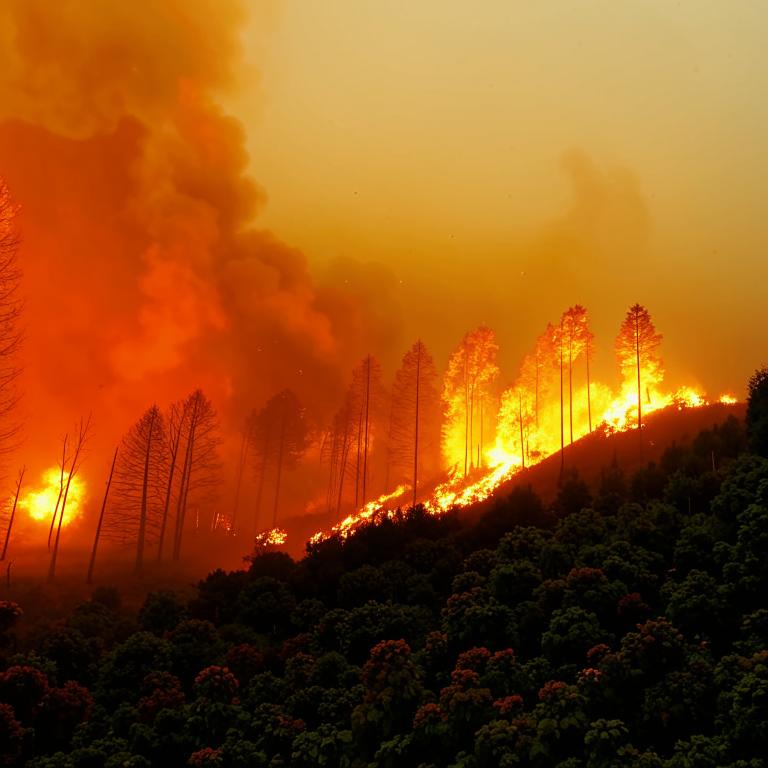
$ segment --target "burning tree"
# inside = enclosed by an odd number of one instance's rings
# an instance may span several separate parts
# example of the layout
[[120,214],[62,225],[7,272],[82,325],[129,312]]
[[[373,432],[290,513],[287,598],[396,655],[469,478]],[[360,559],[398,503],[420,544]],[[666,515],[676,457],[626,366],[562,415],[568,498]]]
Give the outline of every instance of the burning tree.
[[159,408],[153,404],[131,428],[123,439],[114,475],[115,499],[109,518],[111,529],[124,540],[136,541],[135,572],[140,573],[143,569],[146,543],[149,537],[154,538],[162,522],[168,467],[168,451],[163,418]]
[[13,448],[19,425],[11,417],[19,398],[16,385],[19,373],[17,354],[22,338],[19,322],[22,308],[22,302],[18,295],[21,274],[17,264],[18,236],[15,225],[15,218],[18,208],[12,201],[7,185],[0,176],[0,454],[6,454]]
[[486,326],[481,326],[466,334],[449,359],[448,366],[444,379],[442,395],[446,414],[443,436],[443,450],[446,460],[453,465],[460,465],[463,457],[464,477],[475,465],[475,446],[477,450],[477,466],[481,466],[485,440],[484,428],[492,385],[499,372],[496,361],[498,349],[494,332]]
[[248,439],[250,443],[257,483],[257,496],[255,516],[256,527],[258,528],[258,517],[266,474],[269,468],[273,468],[275,486],[272,528],[276,527],[278,516],[282,477],[284,470],[294,468],[306,450],[308,433],[304,409],[295,394],[291,390],[287,389],[273,396],[262,409],[251,417],[248,429]]
[[659,384],[663,377],[663,364],[656,351],[663,338],[661,334],[657,333],[648,311],[642,305],[634,304],[628,311],[616,339],[616,355],[624,378],[625,386],[636,378],[637,394],[637,430],[642,428],[642,389],[645,385],[647,399],[651,400],[650,389]]
[[590,332],[587,310],[582,306],[578,304],[569,308],[563,315],[561,321],[561,326],[562,353],[560,357],[562,367],[564,361],[567,357],[569,400],[569,429],[570,443],[573,443],[574,436],[573,419],[573,373],[574,363],[583,355],[586,361],[587,388],[586,386],[589,427],[591,433],[591,407],[589,363],[594,335]]
[[[216,413],[211,403],[200,389],[193,392],[183,403],[179,449],[184,446],[180,477],[176,495],[176,509],[173,548],[173,559],[179,561],[190,501],[191,497],[198,505],[210,500],[210,492],[218,482],[220,468],[218,454],[219,437]],[[199,519],[196,515],[195,528],[200,529]],[[216,522],[213,515],[210,523]]]
[[413,506],[416,504],[420,463],[425,453],[434,452],[439,445],[440,415],[439,398],[436,386],[437,371],[432,357],[420,339],[405,354],[395,376],[392,390],[389,438],[389,468],[411,478]]

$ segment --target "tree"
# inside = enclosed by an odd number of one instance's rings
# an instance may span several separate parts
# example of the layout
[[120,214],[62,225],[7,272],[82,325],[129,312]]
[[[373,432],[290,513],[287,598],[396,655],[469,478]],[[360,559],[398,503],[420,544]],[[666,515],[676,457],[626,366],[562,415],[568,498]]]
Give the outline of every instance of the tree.
[[[483,426],[488,415],[485,411],[490,399],[490,387],[498,375],[497,356],[498,348],[494,332],[486,326],[481,326],[466,334],[449,359],[448,366],[444,379],[442,396],[445,407],[445,419],[443,437],[443,453],[450,464],[458,466],[463,461],[464,477],[475,464],[475,447],[477,447],[477,466],[481,465],[485,439]],[[475,444],[475,429],[479,421],[479,441]]]
[[118,453],[118,448],[116,448],[114,453],[110,471],[107,482],[98,520],[94,540],[86,581],[89,585],[92,582],[96,556],[103,526],[108,499],[114,473],[116,461]]
[[0,554],[0,561],[5,560],[7,553],[9,542],[14,521],[21,487],[26,469],[26,467],[22,467],[17,478],[16,487],[10,513],[2,550]]
[[[202,391],[198,388],[184,402],[183,411],[186,415],[181,427],[182,431],[181,442],[184,446],[184,456],[177,494],[176,512],[173,551],[173,560],[179,560],[181,551],[190,497],[199,505],[211,500],[208,495],[218,482],[219,470],[218,447],[219,443],[218,424],[216,413],[211,403]],[[200,527],[196,520],[196,529]]]
[[439,401],[436,387],[437,373],[433,359],[422,341],[418,340],[403,357],[401,365],[395,375],[392,391],[389,437],[389,465],[404,474],[410,470],[412,489],[412,502],[415,507],[417,501],[419,469],[425,453],[429,456],[439,444]]
[[167,442],[168,450],[168,468],[167,479],[158,544],[157,557],[158,562],[162,560],[164,544],[176,478],[176,470],[178,466],[179,451],[189,412],[189,407],[192,401],[188,399],[171,404],[167,420],[168,428]]
[[656,349],[662,341],[662,335],[657,332],[647,309],[636,303],[628,310],[616,340],[616,355],[626,383],[630,381],[632,376],[636,374],[637,394],[637,421],[638,431],[642,426],[642,387],[645,382],[647,396],[650,400],[650,387],[660,382],[663,375],[662,360],[656,355]]
[[757,370],[750,378],[748,384],[748,397],[746,419],[749,441],[751,449],[754,453],[768,457],[768,367],[764,367]]
[[[91,434],[91,419],[90,414],[87,419],[80,419],[74,440],[74,446],[69,455],[67,451],[68,438],[66,434],[63,441],[64,447],[62,457],[61,471],[62,483],[62,492],[60,492],[60,508],[57,501],[58,517],[58,524],[48,572],[48,580],[52,582],[55,578],[55,572],[59,549],[61,532],[69,491],[73,480],[80,468],[83,457],[83,450]],[[54,522],[56,518],[56,512],[54,512]],[[66,473],[66,482],[63,480]]]
[[131,428],[123,439],[114,478],[117,495],[110,517],[111,527],[124,539],[135,540],[136,546],[135,570],[138,574],[143,570],[145,547],[148,535],[156,532],[161,524],[167,473],[167,447],[163,419],[159,408],[153,404]]
[[274,482],[275,490],[272,521],[272,527],[276,527],[278,518],[280,494],[283,471],[294,467],[306,450],[308,433],[304,409],[295,394],[291,390],[286,389],[273,396],[260,411],[252,415],[247,429],[257,482],[257,516],[260,506],[266,474],[270,467],[274,469]]
[[18,207],[13,203],[9,189],[0,176],[0,455],[4,455],[13,449],[20,425],[11,417],[19,399],[17,382],[20,371],[17,361],[17,356],[22,339],[22,333],[19,326],[23,304],[18,295],[21,275],[17,262],[19,239],[15,223]]
[[352,371],[352,380],[341,407],[334,417],[331,427],[323,442],[320,458],[330,466],[328,498],[328,507],[339,515],[342,507],[347,476],[354,480],[354,509],[365,503],[367,495],[369,458],[381,430],[382,410],[384,403],[384,391],[381,381],[381,365],[369,355]]

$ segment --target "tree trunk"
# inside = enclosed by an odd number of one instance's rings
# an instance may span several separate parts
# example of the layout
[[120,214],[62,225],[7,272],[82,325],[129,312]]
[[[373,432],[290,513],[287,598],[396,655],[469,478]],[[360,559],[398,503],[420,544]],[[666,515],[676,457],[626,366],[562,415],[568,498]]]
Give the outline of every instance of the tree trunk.
[[178,426],[178,429],[173,439],[173,443],[171,451],[171,463],[169,469],[168,481],[166,490],[161,527],[158,546],[157,561],[161,562],[168,516],[172,497],[173,483],[183,427],[183,423],[184,415]]
[[366,384],[365,407],[365,427],[363,468],[362,485],[362,505],[366,504],[367,492],[367,470],[369,443],[370,409],[370,381],[371,373],[370,368],[371,358],[369,354],[366,360]]
[[586,367],[587,389],[588,413],[588,420],[589,432],[592,433],[591,403],[591,392],[590,369],[590,354],[589,339],[587,336],[586,343]]
[[414,442],[413,490],[412,505],[415,508],[417,500],[418,474],[419,436],[420,398],[420,384],[421,342],[419,339],[417,349],[416,378],[415,409]]
[[185,458],[177,508],[173,557],[173,561],[179,561],[186,514],[186,508],[194,455],[194,448],[195,432],[197,425],[199,402],[195,400],[192,413],[190,417],[190,424],[185,454]]
[[53,514],[48,536],[48,550],[50,551],[52,536],[55,525],[64,487],[64,468],[66,461],[66,451],[68,436],[65,435],[63,443],[62,459],[61,463],[60,480],[60,484],[59,491]]
[[10,516],[5,538],[2,553],[0,556],[0,561],[4,560],[6,556],[13,524],[19,496],[22,483],[26,468],[23,467],[19,475],[16,486],[16,490]]
[[231,531],[232,535],[236,535],[236,526],[242,483],[242,479],[246,464],[248,449],[248,442],[247,435],[245,432],[242,437],[237,477],[231,522]]
[[563,397],[564,393],[563,388],[564,384],[563,379],[563,341],[562,336],[563,326],[562,319],[560,324],[559,345],[560,369],[560,415],[561,461],[561,467],[560,471],[562,476],[564,468],[564,412]]
[[573,418],[572,395],[572,342],[573,332],[572,328],[569,337],[568,375],[569,393],[569,419],[570,441],[571,445],[573,442]]
[[641,381],[640,358],[639,320],[638,314],[635,312],[635,326],[636,348],[637,383],[638,407],[638,430],[640,430],[642,425],[641,416]]
[[104,518],[107,502],[115,467],[118,451],[116,447],[108,479],[98,521],[88,569],[86,581],[90,585],[92,582],[94,569],[98,546]]
[[273,513],[273,528],[277,527],[278,512],[279,506],[279,498],[281,482],[283,462],[284,447],[287,415],[284,410],[281,426],[280,438],[278,446],[277,465],[275,487],[275,497]]
[[522,397],[521,393],[518,393],[519,399],[519,426],[520,432],[521,454],[522,469],[525,469],[525,450],[523,429],[522,410]]
[[142,494],[140,515],[135,564],[135,573],[140,574],[143,569],[145,540],[148,509],[148,496],[149,474],[152,445],[152,435],[157,411],[154,408],[151,413],[146,446],[142,487]]

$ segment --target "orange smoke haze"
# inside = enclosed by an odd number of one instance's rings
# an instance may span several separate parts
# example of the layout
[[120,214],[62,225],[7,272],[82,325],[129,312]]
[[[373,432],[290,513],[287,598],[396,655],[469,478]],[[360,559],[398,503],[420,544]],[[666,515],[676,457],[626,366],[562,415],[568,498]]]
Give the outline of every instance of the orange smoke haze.
[[[314,412],[323,413],[343,386],[351,362],[373,345],[390,344],[389,320],[377,317],[351,289],[318,287],[309,276],[304,255],[254,225],[265,195],[248,174],[243,125],[222,111],[216,97],[230,86],[240,61],[238,36],[244,19],[242,2],[201,0],[144,4],[12,2],[0,8],[0,169],[22,210],[19,215],[25,295],[24,398],[27,461],[40,471],[53,462],[61,436],[79,415],[93,410],[96,433],[91,452],[100,458],[152,401],[163,406],[199,385],[212,397],[229,432],[238,427],[246,412],[280,388],[291,387]],[[378,276],[358,269],[359,293]],[[89,461],[85,474],[101,477],[104,461]]]
[[[5,0],[0,7],[0,171],[17,201],[25,302],[21,390],[25,439],[16,458],[29,466],[28,485],[37,495],[22,497],[31,518],[52,492],[47,469],[55,464],[62,436],[81,415],[93,412],[94,435],[82,473],[84,483],[68,513],[74,521],[83,504],[97,510],[112,450],[130,425],[154,402],[162,408],[200,386],[212,400],[222,421],[225,492],[231,495],[240,431],[248,413],[285,388],[296,392],[314,428],[325,427],[342,402],[352,368],[370,352],[380,359],[388,382],[403,352],[420,336],[433,352],[441,372],[465,331],[486,322],[496,333],[492,366],[477,381],[478,432],[488,429],[481,448],[462,444],[463,415],[457,409],[452,463],[515,463],[529,448],[515,448],[524,399],[510,387],[522,357],[546,323],[578,300],[588,305],[596,322],[594,382],[617,380],[610,344],[626,307],[638,300],[660,307],[659,328],[687,317],[681,294],[697,277],[676,267],[674,286],[654,245],[653,193],[627,160],[601,162],[600,146],[569,150],[578,136],[553,151],[569,191],[504,233],[484,236],[474,201],[490,157],[473,178],[467,156],[457,158],[458,177],[466,180],[467,199],[456,198],[444,212],[404,170],[400,186],[382,169],[389,161],[372,147],[360,198],[319,224],[325,191],[342,206],[339,188],[349,180],[349,165],[317,167],[316,144],[304,154],[295,133],[327,140],[329,127],[310,109],[306,121],[260,110],[296,89],[294,80],[280,87],[272,57],[263,82],[251,63],[263,50],[275,53],[297,8],[288,3],[283,14],[244,0],[153,0],[147,3],[51,2],[47,0]],[[725,335],[714,336],[706,354],[685,356],[695,331],[681,326],[667,334],[671,393],[683,382],[742,393],[748,347],[742,337],[732,379],[722,381],[724,366],[711,364]],[[397,124],[407,133],[388,144],[394,168],[406,166],[397,157],[432,158],[431,139],[440,126],[430,122],[412,128],[403,116]],[[287,483],[285,506],[298,512],[322,494],[326,469],[308,471],[307,485]],[[268,154],[267,175],[285,195],[270,217],[258,165]],[[286,72],[308,71],[315,50],[310,46],[286,59]],[[595,383],[596,412],[603,418],[615,396]],[[354,164],[355,122],[350,135],[334,133],[330,143],[349,147],[348,163]],[[576,437],[585,433],[584,383],[579,379]],[[360,117],[360,141],[368,139],[362,99],[346,108]],[[446,162],[426,182],[440,188],[452,167]],[[371,86],[396,105],[396,84]],[[292,157],[281,165],[280,125]],[[494,422],[501,392],[504,421],[497,437]],[[329,246],[328,231],[338,224],[339,248]],[[313,443],[308,458],[319,466],[320,447]],[[425,66],[436,66],[425,38]],[[382,213],[382,195],[399,214]],[[693,372],[693,361],[709,363],[709,369]],[[499,221],[507,207],[488,207]],[[285,179],[292,173],[301,194]],[[387,180],[374,196],[378,177]]]

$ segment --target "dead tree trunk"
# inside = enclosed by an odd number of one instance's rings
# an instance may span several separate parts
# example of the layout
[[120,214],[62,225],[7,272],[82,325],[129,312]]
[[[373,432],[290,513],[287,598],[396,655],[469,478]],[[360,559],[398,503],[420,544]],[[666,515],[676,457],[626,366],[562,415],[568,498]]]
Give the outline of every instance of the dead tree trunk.
[[143,570],[148,504],[148,490],[153,428],[157,414],[157,408],[152,408],[147,438],[145,455],[144,460],[144,467],[142,483],[142,493],[135,565],[135,573],[140,574]]
[[94,569],[98,546],[100,539],[109,493],[114,473],[116,461],[118,453],[118,449],[116,447],[107,482],[96,530],[86,580],[88,584],[92,583]]
[[55,540],[49,568],[48,577],[49,582],[54,581],[60,542],[61,532],[68,496],[72,481],[78,471],[82,450],[89,436],[90,428],[90,415],[86,421],[81,420],[79,425],[74,454],[71,461],[61,503]]
[[2,551],[0,555],[0,561],[5,559],[7,552],[16,510],[21,487],[26,468],[22,467],[17,480],[15,494],[8,525]]

